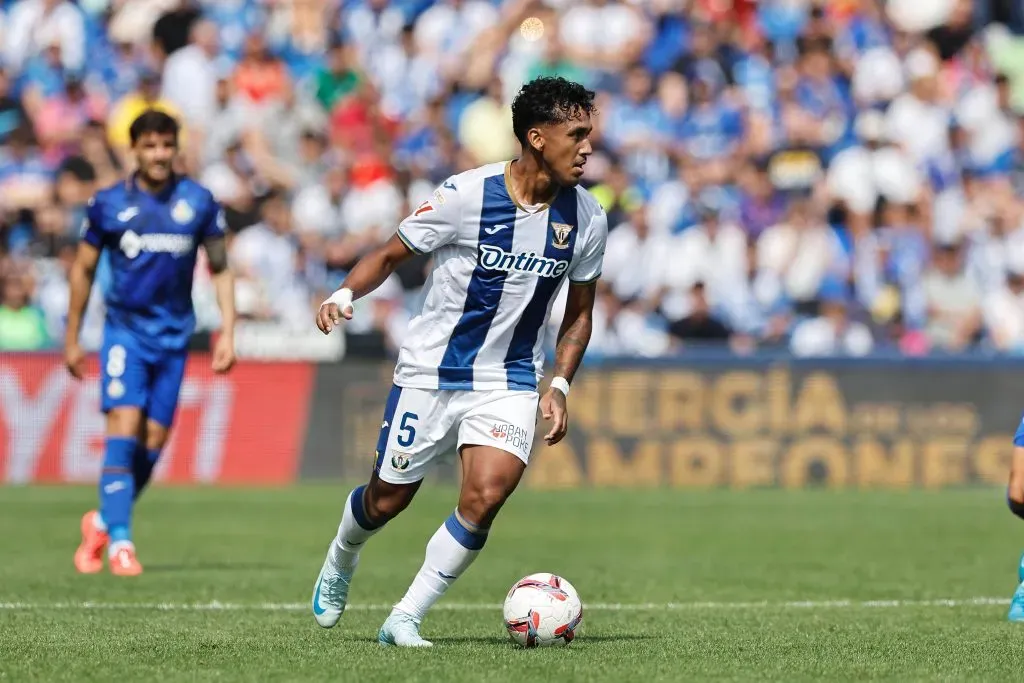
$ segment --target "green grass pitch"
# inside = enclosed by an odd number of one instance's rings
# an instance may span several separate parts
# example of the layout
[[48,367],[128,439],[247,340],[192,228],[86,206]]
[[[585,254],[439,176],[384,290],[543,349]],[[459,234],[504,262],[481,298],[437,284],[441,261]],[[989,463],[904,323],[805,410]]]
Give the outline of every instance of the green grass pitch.
[[[88,488],[0,488],[0,681],[466,681],[893,680],[1019,680],[1024,669],[1024,626],[1006,623],[1007,602],[1015,587],[1017,554],[1024,548],[1024,524],[1008,514],[1000,490],[880,493],[848,492],[519,491],[504,510],[481,557],[424,622],[423,633],[436,644],[429,651],[382,650],[374,639],[389,606],[401,596],[422,560],[424,543],[454,506],[455,491],[427,484],[409,510],[368,544],[351,593],[352,608],[332,631],[318,628],[308,608],[311,589],[349,487],[323,486],[276,490],[158,489],[148,492],[138,508],[135,536],[146,573],[137,579],[75,575],[72,565],[79,517],[95,498]],[[582,634],[568,649],[516,650],[503,631],[499,606],[509,586],[522,575],[539,571],[561,573],[576,585],[586,605]]]

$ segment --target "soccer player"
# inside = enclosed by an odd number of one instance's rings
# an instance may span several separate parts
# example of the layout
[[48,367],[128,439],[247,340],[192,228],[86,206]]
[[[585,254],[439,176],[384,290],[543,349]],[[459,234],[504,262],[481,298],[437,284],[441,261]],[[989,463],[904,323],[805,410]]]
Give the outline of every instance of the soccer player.
[[[1018,426],[1013,441],[1013,450],[1007,495],[1007,502],[1012,513],[1020,518],[1024,519],[1024,418]],[[1018,577],[1019,585],[1012,599],[1008,617],[1010,621],[1024,622],[1024,556],[1022,556],[1018,566]]]
[[235,364],[233,334],[235,318],[233,279],[227,263],[223,213],[209,191],[188,178],[176,175],[171,169],[178,151],[179,127],[174,117],[150,109],[134,120],[129,132],[137,170],[124,181],[97,193],[89,204],[76,259],[70,275],[70,296],[64,358],[72,376],[82,379],[85,354],[77,339],[101,252],[108,253],[112,279],[104,298],[107,310],[101,355],[101,407],[106,416],[106,446],[99,487],[99,510],[88,511],[81,520],[82,541],[73,558],[77,571],[87,574],[102,570],[104,550],[108,550],[111,573],[124,577],[142,572],[131,537],[132,507],[150,478],[173,421],[185,369],[188,343],[196,325],[191,292],[198,248],[202,243],[209,258],[223,325],[213,353],[213,371],[226,372]]
[[[352,302],[377,288],[411,254],[432,253],[434,266],[426,284],[422,309],[413,319],[399,356],[378,439],[375,465],[368,483],[352,490],[314,588],[312,607],[316,621],[323,627],[334,627],[345,609],[350,585],[364,543],[410,504],[432,460],[456,447],[462,461],[463,481],[457,507],[428,542],[422,567],[379,631],[379,643],[408,647],[431,646],[418,632],[424,615],[476,558],[502,505],[518,485],[531,455],[538,409],[552,424],[544,439],[551,446],[566,435],[568,389],[591,336],[593,304],[607,237],[607,220],[597,201],[578,185],[592,148],[589,140],[594,93],[562,78],[540,78],[523,86],[512,105],[514,131],[524,150],[519,159],[485,166],[451,177],[406,219],[387,243],[363,257],[318,312],[317,325],[325,334],[353,315]],[[543,365],[542,334],[556,293],[565,279],[569,281],[564,319],[558,335],[554,376],[542,399],[537,393]]]

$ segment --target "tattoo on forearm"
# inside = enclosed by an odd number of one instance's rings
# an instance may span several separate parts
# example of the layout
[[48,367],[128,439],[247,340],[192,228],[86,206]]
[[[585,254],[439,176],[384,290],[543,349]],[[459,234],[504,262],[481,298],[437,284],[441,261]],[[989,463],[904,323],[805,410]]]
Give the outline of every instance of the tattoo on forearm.
[[569,326],[561,331],[556,347],[555,376],[561,376],[571,382],[581,362],[589,342],[592,330],[592,320],[588,317],[580,317]]
[[228,259],[225,239],[219,237],[212,239],[206,240],[204,244],[211,270],[215,273],[220,273],[227,269],[228,265]]

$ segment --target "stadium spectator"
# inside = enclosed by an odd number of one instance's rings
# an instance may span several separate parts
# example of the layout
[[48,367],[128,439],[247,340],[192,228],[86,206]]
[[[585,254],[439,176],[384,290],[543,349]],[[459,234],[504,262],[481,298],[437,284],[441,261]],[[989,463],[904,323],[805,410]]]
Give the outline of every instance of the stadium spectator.
[[965,272],[963,261],[963,249],[960,243],[936,245],[934,251],[933,264],[923,277],[923,290],[927,299],[928,315],[926,331],[931,347],[953,352],[961,351],[978,340],[982,323],[982,301],[980,289]]
[[984,304],[984,313],[985,321],[991,333],[991,341],[996,349],[1015,354],[1024,353],[1024,267],[1017,262],[1008,269],[1004,285],[987,294]]
[[27,351],[44,349],[48,344],[49,339],[43,313],[30,303],[31,283],[30,274],[21,267],[11,266],[6,269],[6,273],[0,272],[0,286],[2,290],[0,298],[0,350],[9,351]]
[[792,353],[799,357],[847,356],[857,357],[867,355],[872,350],[874,343],[870,330],[865,324],[850,319],[849,312],[850,298],[838,282],[830,282],[823,285],[817,296],[821,309],[819,315],[799,323],[793,331],[791,346]]
[[171,52],[164,63],[161,98],[174,106],[182,115],[184,124],[194,131],[203,130],[213,117],[217,107],[217,93],[218,77],[216,62],[219,51],[216,25],[206,20],[198,20],[191,25],[188,44]]
[[59,49],[60,63],[68,72],[79,72],[85,64],[86,54],[84,18],[76,6],[67,0],[22,0],[12,5],[4,32],[3,53],[4,60],[16,73],[49,48],[54,47]]
[[[138,88],[113,105],[107,123],[109,142],[123,164],[127,161],[130,144],[130,136],[129,132],[131,124],[142,112],[151,109],[162,111],[181,120],[183,116],[175,104],[161,97],[161,76],[158,72],[147,70],[139,75]],[[187,141],[186,128],[183,124],[182,128],[181,145],[185,145]]]
[[[645,3],[549,0],[342,0],[284,3],[255,0],[76,3],[65,0],[19,0],[0,11],[0,251],[33,261],[32,304],[44,310],[51,338],[59,337],[62,265],[90,194],[123,173],[128,124],[143,109],[154,106],[183,118],[186,170],[210,186],[225,205],[235,259],[243,271],[238,291],[252,316],[285,324],[307,323],[315,298],[450,175],[470,166],[516,155],[517,143],[508,136],[508,101],[522,81],[552,73],[582,81],[599,92],[594,148],[583,180],[608,212],[611,230],[593,343],[600,352],[652,356],[692,349],[674,342],[672,328],[700,311],[721,324],[734,351],[760,347],[843,354],[878,349],[917,353],[1017,349],[1018,263],[1024,263],[1024,75],[1020,15],[992,3],[953,2],[792,0],[762,3],[661,0]],[[395,344],[423,283],[425,257],[402,270],[346,332],[363,350]],[[216,315],[199,312],[200,328],[216,325]],[[199,273],[196,302],[211,297]]]
[[706,290],[703,282],[695,282],[689,292],[691,298],[688,315],[669,324],[669,331],[672,336],[685,343],[715,342],[725,342],[732,336],[732,332],[727,325],[713,315],[706,294]]

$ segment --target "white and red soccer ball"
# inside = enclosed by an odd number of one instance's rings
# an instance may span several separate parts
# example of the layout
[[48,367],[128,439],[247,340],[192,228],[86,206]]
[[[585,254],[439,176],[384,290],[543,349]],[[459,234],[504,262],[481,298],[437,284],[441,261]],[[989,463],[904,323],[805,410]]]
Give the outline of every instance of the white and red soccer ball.
[[506,628],[513,641],[526,648],[568,645],[579,632],[583,614],[583,606],[575,589],[566,579],[550,573],[538,573],[529,575],[515,583],[507,594],[504,604],[503,613]]

